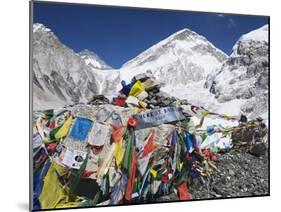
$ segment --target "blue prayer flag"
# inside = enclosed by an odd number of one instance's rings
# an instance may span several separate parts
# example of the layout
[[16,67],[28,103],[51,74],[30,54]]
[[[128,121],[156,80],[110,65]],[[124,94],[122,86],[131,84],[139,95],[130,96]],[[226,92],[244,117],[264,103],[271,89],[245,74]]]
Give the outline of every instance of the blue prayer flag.
[[70,135],[71,137],[80,141],[84,141],[86,138],[93,124],[91,120],[85,118],[77,117],[71,131]]

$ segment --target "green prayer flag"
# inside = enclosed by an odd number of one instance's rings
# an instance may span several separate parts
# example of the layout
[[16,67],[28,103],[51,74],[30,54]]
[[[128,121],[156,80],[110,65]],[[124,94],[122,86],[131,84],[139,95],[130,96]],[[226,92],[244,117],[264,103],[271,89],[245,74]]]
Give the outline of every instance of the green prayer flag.
[[131,175],[131,167],[132,169],[131,164],[132,158],[134,146],[135,136],[134,132],[131,132],[128,137],[128,141],[124,155],[122,163],[123,168],[127,171],[129,178]]

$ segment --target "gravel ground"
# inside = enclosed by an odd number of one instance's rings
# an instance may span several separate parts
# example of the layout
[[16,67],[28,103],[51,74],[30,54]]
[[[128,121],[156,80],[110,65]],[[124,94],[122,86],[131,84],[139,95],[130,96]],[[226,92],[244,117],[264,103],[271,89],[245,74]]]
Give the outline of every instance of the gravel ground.
[[231,150],[230,152],[222,154],[218,154],[217,159],[216,165],[220,172],[214,171],[207,180],[203,183],[204,180],[196,179],[190,187],[190,191],[192,195],[193,199],[221,198],[234,197],[238,197],[258,195],[269,195],[269,170],[268,151],[265,155],[258,157],[254,156],[248,153],[245,150],[241,149],[239,150]]

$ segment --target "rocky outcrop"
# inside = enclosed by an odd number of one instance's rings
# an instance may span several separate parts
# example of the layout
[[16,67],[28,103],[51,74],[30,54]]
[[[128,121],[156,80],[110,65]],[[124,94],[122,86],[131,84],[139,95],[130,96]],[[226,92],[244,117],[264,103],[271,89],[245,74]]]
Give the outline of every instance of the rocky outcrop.
[[216,164],[219,171],[213,173],[207,180],[198,178],[194,182],[191,186],[190,190],[194,199],[221,198],[236,197],[240,197],[265,195],[269,195],[269,171],[268,150],[265,152],[266,154],[260,157],[254,156],[242,150],[231,151],[224,154],[218,155],[218,160]]
[[[33,29],[33,67],[34,103],[33,105],[35,110],[57,107],[76,102],[86,102],[92,99],[93,96],[101,93],[106,94],[106,89],[114,87],[116,85],[112,85],[115,78],[119,81],[119,74],[117,71],[108,73],[108,70],[99,70],[87,64],[85,60],[72,50],[60,42],[60,41],[52,31],[41,24],[34,24]],[[111,76],[112,81],[104,82],[107,75]],[[106,71],[102,73],[97,73],[100,71]],[[107,67],[104,63],[102,67]]]
[[261,114],[267,112],[268,90],[269,63],[268,44],[268,25],[260,28],[242,36],[237,42],[233,48],[232,53],[228,59],[214,75],[210,76],[205,84],[221,103],[236,99],[243,99],[247,100],[245,105],[241,108],[244,113],[257,113]]

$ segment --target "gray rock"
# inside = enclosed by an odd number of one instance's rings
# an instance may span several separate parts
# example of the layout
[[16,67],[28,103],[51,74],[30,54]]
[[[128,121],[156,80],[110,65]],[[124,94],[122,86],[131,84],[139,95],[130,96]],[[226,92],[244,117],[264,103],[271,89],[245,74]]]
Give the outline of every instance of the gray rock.
[[[263,157],[255,157],[248,153],[242,151],[239,149],[235,151],[233,149],[229,152],[218,156],[218,161],[216,164],[217,168],[222,172],[212,172],[210,178],[209,188],[205,185],[200,186],[200,187],[192,185],[190,186],[190,190],[192,194],[195,199],[208,198],[212,197],[217,198],[236,197],[258,195],[267,195],[269,191],[268,180],[268,155],[266,151]],[[239,177],[235,176],[239,174]]]
[[[268,98],[267,93],[268,90],[269,66],[268,41],[261,41],[253,39],[251,40],[243,40],[243,35],[240,40],[236,43],[230,56],[221,67],[221,69],[215,71],[213,75],[207,77],[205,84],[205,87],[209,88],[209,91],[215,95],[219,102],[226,102],[235,99],[246,99],[247,101],[241,108],[242,112],[247,114],[251,113],[253,116],[267,112],[267,102]],[[268,30],[266,26],[259,29],[259,33],[264,33],[265,37],[268,34]]]
[[250,154],[254,155],[255,156],[259,157],[265,154],[267,150],[266,144],[264,143],[258,143],[260,144],[255,144],[250,150]]
[[229,175],[234,176],[235,174],[235,173],[231,168],[229,171]]
[[[33,35],[33,79],[34,87],[33,91],[34,109],[38,110],[61,107],[67,104],[77,103],[81,101],[86,102],[90,101],[94,95],[101,93],[105,95],[110,91],[115,90],[117,84],[120,83],[120,77],[118,72],[111,72],[115,79],[111,81],[104,81],[103,87],[100,87],[101,83],[100,74],[97,74],[90,65],[87,65],[83,58],[68,47],[64,45],[52,31],[41,24],[34,24]],[[107,70],[98,70],[102,72]]]

